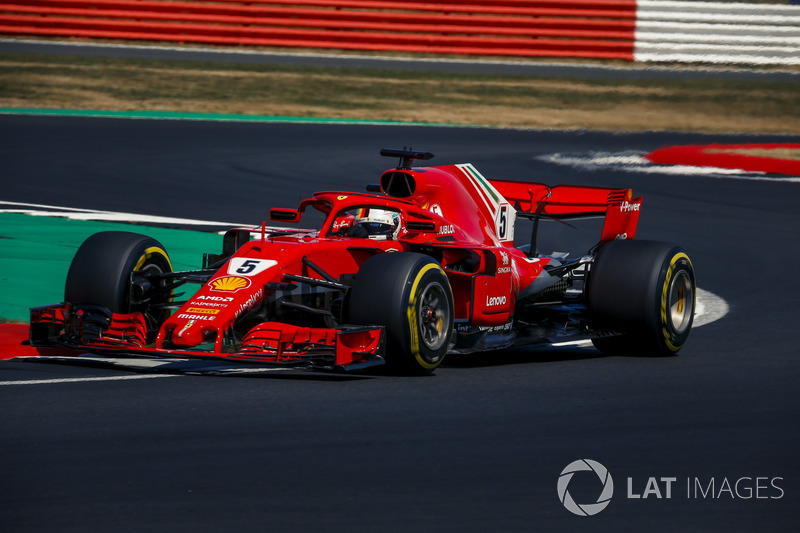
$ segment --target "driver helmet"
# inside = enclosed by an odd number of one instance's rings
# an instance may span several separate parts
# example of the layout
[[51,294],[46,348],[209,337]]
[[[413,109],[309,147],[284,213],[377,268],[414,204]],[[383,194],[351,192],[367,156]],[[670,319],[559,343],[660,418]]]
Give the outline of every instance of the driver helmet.
[[364,229],[368,234],[369,238],[380,240],[392,239],[396,239],[400,230],[400,216],[398,212],[391,211],[373,208],[365,208],[359,210],[353,222],[353,226],[358,226]]

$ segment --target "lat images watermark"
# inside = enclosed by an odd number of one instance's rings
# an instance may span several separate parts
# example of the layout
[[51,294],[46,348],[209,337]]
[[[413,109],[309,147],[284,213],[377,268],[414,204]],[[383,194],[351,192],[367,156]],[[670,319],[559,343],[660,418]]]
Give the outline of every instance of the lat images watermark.
[[[625,498],[636,502],[650,498],[660,500],[679,498],[689,500],[779,500],[786,496],[783,487],[784,478],[779,476],[754,476],[746,475],[737,477],[705,477],[649,476],[644,479],[631,477],[627,477]],[[613,478],[607,468],[599,462],[589,459],[579,459],[566,466],[558,477],[557,490],[560,503],[570,512],[579,516],[590,516],[600,513],[609,505],[614,494]],[[596,501],[578,503],[568,489],[576,473],[587,473],[592,475],[581,474],[583,483],[590,479],[593,487],[598,494]],[[587,497],[585,490],[581,502]]]
[[[581,516],[590,516],[599,513],[609,504],[612,497],[614,489],[613,480],[607,469],[603,465],[596,461],[589,459],[580,459],[571,463],[564,468],[559,477],[557,488],[559,499],[566,509],[575,514]],[[582,471],[593,471],[599,479],[602,485],[602,489],[598,497],[596,502],[580,504],[575,501],[568,490],[568,486],[572,479],[575,473]]]

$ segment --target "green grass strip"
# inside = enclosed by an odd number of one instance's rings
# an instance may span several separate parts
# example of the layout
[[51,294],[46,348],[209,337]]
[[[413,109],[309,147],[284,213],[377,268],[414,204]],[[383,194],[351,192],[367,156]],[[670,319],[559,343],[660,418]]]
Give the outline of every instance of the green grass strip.
[[[214,233],[114,223],[71,220],[60,218],[12,213],[0,213],[0,317],[5,319],[27,321],[30,307],[63,302],[65,279],[73,256],[82,242],[92,234],[102,231],[127,231],[144,234],[161,242],[169,254],[175,270],[192,270],[201,268],[203,252],[220,253],[222,245],[222,237]],[[199,285],[187,284],[184,290],[191,295]]]
[[303,117],[256,115],[222,114],[158,111],[122,111],[100,110],[57,109],[37,108],[0,108],[0,114],[46,116],[84,117],[138,119],[211,121],[236,122],[294,123],[364,125],[409,126],[423,126],[456,127],[461,125],[444,123],[410,122],[380,120]]

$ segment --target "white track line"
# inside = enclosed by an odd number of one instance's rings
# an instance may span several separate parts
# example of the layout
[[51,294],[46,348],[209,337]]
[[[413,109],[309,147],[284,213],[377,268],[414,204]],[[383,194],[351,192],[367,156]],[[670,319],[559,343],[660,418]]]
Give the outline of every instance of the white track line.
[[720,319],[727,314],[729,310],[729,306],[725,300],[718,296],[708,291],[698,288],[697,287],[695,316],[692,327],[700,327],[711,323]]
[[77,220],[148,223],[163,224],[177,224],[188,225],[211,226],[249,227],[253,224],[242,224],[226,222],[210,221],[139,214],[105,211],[38,204],[6,201],[0,200],[0,206],[7,206],[12,207],[0,209],[0,213],[17,213],[35,216],[42,216],[59,217]]
[[0,386],[19,385],[57,384],[62,383],[115,381],[158,378],[175,377],[179,375],[175,374],[137,374],[135,375],[126,375],[101,377],[67,378],[36,380],[0,381]]

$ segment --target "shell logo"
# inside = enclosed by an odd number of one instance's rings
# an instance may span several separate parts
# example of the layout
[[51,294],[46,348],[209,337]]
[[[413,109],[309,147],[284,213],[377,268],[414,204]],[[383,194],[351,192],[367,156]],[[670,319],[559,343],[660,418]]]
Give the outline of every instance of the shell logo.
[[250,285],[250,280],[246,278],[237,276],[224,276],[213,280],[209,284],[213,290],[228,292],[235,292]]

